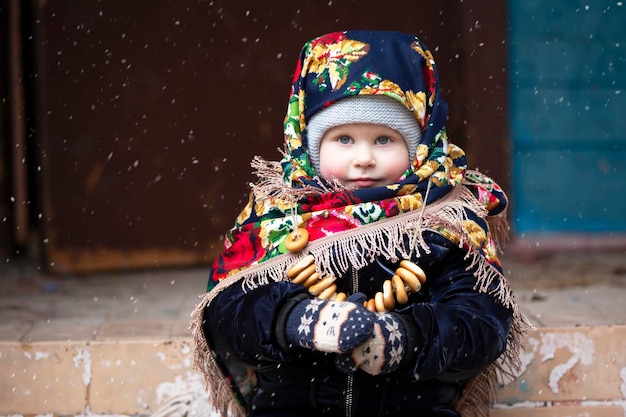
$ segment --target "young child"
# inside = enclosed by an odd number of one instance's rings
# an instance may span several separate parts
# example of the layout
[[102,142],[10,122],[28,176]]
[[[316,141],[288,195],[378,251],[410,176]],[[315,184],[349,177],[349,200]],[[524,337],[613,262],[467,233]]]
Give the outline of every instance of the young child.
[[252,163],[260,180],[253,184],[250,200],[227,235],[224,252],[213,263],[208,292],[194,312],[192,322],[196,344],[195,363],[206,375],[212,404],[224,415],[287,417],[318,416],[486,416],[499,378],[518,366],[517,349],[526,332],[527,320],[521,315],[498,262],[495,232],[506,231],[505,195],[493,181],[480,173],[467,170],[463,151],[447,141],[445,125],[449,110],[441,95],[434,59],[424,44],[414,36],[395,32],[347,31],[324,35],[304,44],[295,72],[284,128],[285,151],[279,163],[256,158]]

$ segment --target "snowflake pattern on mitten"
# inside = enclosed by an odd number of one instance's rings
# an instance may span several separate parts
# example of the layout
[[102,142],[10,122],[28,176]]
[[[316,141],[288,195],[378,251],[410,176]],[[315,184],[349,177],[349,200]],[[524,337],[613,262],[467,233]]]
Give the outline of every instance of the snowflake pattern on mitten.
[[374,330],[371,337],[361,345],[355,348],[350,354],[340,355],[336,361],[336,367],[340,370],[347,373],[354,373],[357,369],[361,369],[369,374],[374,375],[384,374],[392,372],[400,366],[407,353],[407,338],[405,332],[404,326],[401,321],[392,314],[386,313],[380,313],[376,315],[376,321],[374,325]]
[[350,351],[364,342],[371,336],[374,325],[375,314],[360,305],[354,303],[323,300],[315,298],[301,301],[290,311],[285,328],[285,334],[288,341],[305,348],[326,352],[332,352],[341,353]]

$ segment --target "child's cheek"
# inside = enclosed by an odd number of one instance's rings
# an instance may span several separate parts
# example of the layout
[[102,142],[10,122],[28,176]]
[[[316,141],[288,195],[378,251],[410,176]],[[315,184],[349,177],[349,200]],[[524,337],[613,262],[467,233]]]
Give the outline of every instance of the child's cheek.
[[334,173],[332,167],[330,166],[326,163],[321,163],[320,170],[320,176],[326,180],[330,180],[333,179]]
[[331,143],[323,148],[320,153],[320,174],[325,180],[342,179],[345,173],[346,157],[345,152],[341,147],[335,146]]
[[329,164],[325,164],[321,166],[321,171],[320,175],[323,179],[328,180],[336,179],[337,178],[336,169],[333,165]]
[[406,172],[410,165],[394,164],[387,166],[384,174],[387,179],[390,180],[390,183],[393,183],[400,179],[405,172]]

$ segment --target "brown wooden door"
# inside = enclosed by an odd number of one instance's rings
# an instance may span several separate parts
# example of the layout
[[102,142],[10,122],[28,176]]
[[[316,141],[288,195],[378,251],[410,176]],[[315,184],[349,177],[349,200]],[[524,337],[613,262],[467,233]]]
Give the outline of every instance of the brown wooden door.
[[[208,264],[222,248],[221,237],[247,198],[251,158],[258,154],[270,159],[279,158],[277,148],[282,147],[282,126],[293,68],[300,46],[312,37],[329,31],[347,29],[386,29],[419,34],[434,51],[451,114],[448,131],[457,144],[472,146],[462,138],[471,130],[475,103],[485,103],[481,111],[499,107],[495,117],[504,118],[504,96],[483,93],[488,74],[467,73],[487,60],[495,66],[489,82],[493,86],[493,75],[504,92],[504,9],[500,2],[441,2],[409,2],[412,6],[385,4],[371,0],[357,2],[346,0],[285,2],[229,1],[94,1],[49,0],[37,3],[35,19],[38,66],[36,77],[39,122],[37,163],[42,167],[34,172],[40,185],[42,242],[47,270],[81,272],[163,266]],[[506,127],[497,123],[487,128],[504,142]]]

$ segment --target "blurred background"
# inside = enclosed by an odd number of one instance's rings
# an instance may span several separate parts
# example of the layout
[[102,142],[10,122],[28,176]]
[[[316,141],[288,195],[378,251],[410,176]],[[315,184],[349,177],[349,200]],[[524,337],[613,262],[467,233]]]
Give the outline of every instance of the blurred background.
[[429,46],[437,61],[443,95],[450,107],[449,136],[468,153],[469,164],[496,179],[510,195],[511,254],[568,248],[626,248],[626,6],[622,1],[532,0],[446,0],[438,2],[391,2],[342,0],[260,1],[214,0],[165,1],[132,0],[1,0],[0,13],[0,257],[6,263],[28,260],[50,273],[79,273],[206,265],[221,251],[221,239],[247,198],[251,159],[256,155],[277,160],[282,143],[282,127],[292,74],[302,43],[329,31],[349,29],[395,30],[416,34]]

